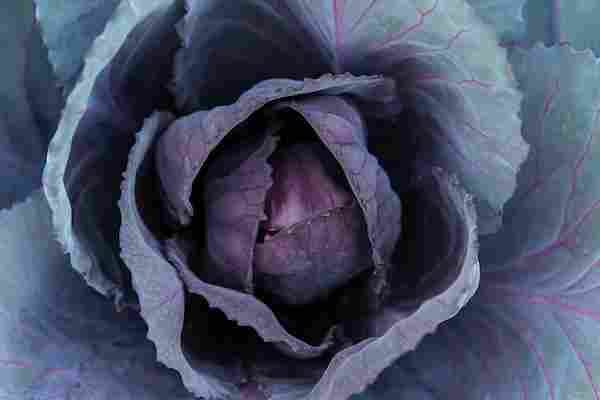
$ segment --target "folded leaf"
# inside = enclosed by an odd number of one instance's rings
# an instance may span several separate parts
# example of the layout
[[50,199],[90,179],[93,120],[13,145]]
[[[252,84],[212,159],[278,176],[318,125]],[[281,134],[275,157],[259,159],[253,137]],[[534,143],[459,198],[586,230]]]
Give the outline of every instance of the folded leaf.
[[327,66],[327,61],[306,32],[309,28],[293,17],[284,1],[254,0],[222,0],[218,1],[186,0],[187,14],[178,29],[184,47],[177,53],[173,89],[179,110],[186,113],[235,102],[241,94],[263,80],[276,78],[299,79],[315,77],[333,71]]
[[361,114],[349,101],[340,97],[326,96],[315,96],[310,98],[279,103],[277,107],[287,107],[299,113],[314,130],[322,142],[337,160],[362,210],[371,244],[372,261],[375,269],[369,285],[371,310],[379,308],[379,302],[387,292],[387,273],[391,266],[390,260],[400,236],[402,211],[400,199],[391,187],[389,177],[373,155],[368,151],[367,144],[369,138]]
[[525,6],[525,10],[527,25],[527,32],[526,39],[522,42],[508,43],[508,47],[517,46],[532,46],[538,42],[546,43],[548,46],[557,43],[560,39],[560,35],[557,22],[556,6],[560,1],[554,1],[551,3],[545,0],[528,0]]
[[513,319],[519,323],[524,336],[530,339],[530,367],[544,384],[539,398],[560,398],[562,394],[577,391],[584,398],[599,398],[600,348],[591,338],[600,335],[600,275],[597,268],[600,257],[600,181],[598,174],[600,163],[600,143],[598,114],[600,110],[600,67],[590,51],[579,52],[567,45],[548,48],[538,46],[529,51],[516,50],[513,55],[516,75],[525,93],[523,107],[524,135],[534,149],[519,177],[519,188],[507,208],[509,225],[485,245],[486,298],[493,304],[500,304],[514,313]]
[[253,278],[254,247],[258,237],[260,222],[266,219],[265,204],[267,193],[272,184],[272,169],[267,160],[273,153],[278,140],[267,132],[256,139],[232,145],[222,153],[215,157],[207,170],[203,183],[203,191],[205,231],[204,255],[200,275],[206,281],[214,284],[252,293],[254,285]]
[[316,79],[307,79],[300,81],[285,79],[274,79],[263,81],[241,95],[239,99],[231,105],[215,107],[209,111],[200,111],[178,119],[161,137],[156,156],[163,191],[166,195],[167,207],[174,221],[181,225],[189,225],[194,214],[194,210],[190,201],[194,181],[211,153],[226,137],[253,114],[274,101],[290,97],[311,94],[350,94],[369,97],[372,89],[390,85],[388,81],[379,76],[324,75]]
[[125,0],[117,8],[105,31],[95,42],[90,51],[79,83],[70,94],[56,134],[51,142],[44,174],[44,184],[60,241],[70,254],[73,267],[81,273],[89,284],[103,294],[113,296],[118,304],[136,303],[135,296],[132,292],[129,273],[119,258],[118,234],[120,222],[118,206],[120,177],[125,169],[129,150],[134,141],[134,134],[146,116],[155,109],[168,107],[172,100],[166,87],[172,70],[173,56],[179,44],[174,25],[183,15],[183,10],[170,0],[142,1]]
[[596,56],[600,56],[600,41],[597,32],[597,22],[600,15],[600,4],[596,2],[587,0],[556,0],[553,8],[555,23],[557,26],[560,42],[569,42],[574,48],[579,50],[592,49]]
[[90,289],[76,272],[68,267],[68,259],[54,238],[50,210],[41,191],[36,191],[28,200],[0,213],[0,242],[2,278],[0,284],[0,397],[8,399],[62,399],[73,398],[86,399],[161,400],[165,399],[192,400],[192,396],[183,388],[177,375],[157,364],[153,344],[145,339],[146,329],[142,319],[134,312],[115,313],[113,305]]
[[519,40],[523,38],[525,34],[525,28],[524,11],[526,0],[466,0],[473,7],[475,11],[484,21],[492,26],[498,34],[500,40],[504,41],[509,40]]
[[395,136],[400,135],[404,138],[400,143],[410,143],[417,140],[428,142],[421,147],[414,148],[412,152],[415,161],[426,161],[457,175],[464,186],[474,197],[477,208],[480,234],[495,232],[501,224],[501,209],[515,189],[517,170],[526,157],[528,148],[521,137],[518,110],[521,98],[514,86],[504,50],[498,47],[496,35],[480,21],[473,9],[462,0],[354,0],[326,0],[312,1],[310,9],[305,1],[289,3],[299,4],[295,9],[300,18],[315,27],[315,31],[327,33],[314,40],[331,41],[322,46],[333,49],[338,70],[358,74],[382,74],[395,79],[405,122],[378,134],[383,143],[396,143]]
[[156,347],[158,360],[167,366],[178,371],[186,387],[195,394],[210,399],[219,399],[230,394],[233,389],[229,378],[219,365],[208,360],[200,360],[198,364],[193,366],[186,356],[182,342],[185,307],[185,294],[183,285],[179,278],[175,269],[167,260],[161,249],[161,245],[147,225],[140,206],[137,201],[136,194],[140,189],[139,181],[153,177],[146,176],[149,165],[153,163],[152,150],[158,136],[174,118],[169,113],[155,113],[146,120],[142,129],[137,136],[137,141],[131,152],[122,187],[122,194],[119,203],[122,219],[120,234],[121,255],[132,275],[133,284],[140,301],[141,314],[148,326],[148,338],[153,341]]

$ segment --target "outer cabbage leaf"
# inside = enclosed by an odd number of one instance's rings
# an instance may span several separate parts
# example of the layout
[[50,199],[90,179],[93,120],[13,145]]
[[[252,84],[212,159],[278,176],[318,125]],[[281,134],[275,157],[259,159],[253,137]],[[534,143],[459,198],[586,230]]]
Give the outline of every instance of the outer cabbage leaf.
[[322,50],[306,31],[311,28],[300,24],[283,1],[256,0],[186,0],[187,15],[177,28],[184,46],[177,56],[173,88],[178,108],[186,113],[232,103],[242,94],[260,81],[276,78],[299,79],[314,77],[331,71]]
[[120,221],[118,207],[120,176],[125,169],[128,152],[134,141],[134,134],[146,116],[155,109],[170,106],[172,100],[166,87],[171,73],[174,54],[179,45],[174,25],[183,16],[183,9],[171,1],[142,1],[124,0],[117,8],[104,33],[97,38],[89,53],[80,81],[68,98],[58,129],[50,145],[44,177],[44,187],[52,210],[59,239],[70,254],[73,267],[81,273],[89,284],[103,294],[114,296],[118,304],[136,302],[130,287],[129,273],[119,258],[118,233]]
[[[414,187],[422,195],[419,205],[424,206],[422,218],[431,222],[425,227],[421,227],[422,237],[418,232],[404,231],[405,246],[411,246],[410,238],[421,242],[421,246],[416,245],[418,256],[410,260],[413,265],[397,265],[397,281],[392,281],[393,287],[389,298],[379,313],[347,321],[345,333],[353,337],[364,337],[368,338],[336,354],[320,382],[312,391],[310,399],[345,399],[352,394],[360,392],[377,377],[382,370],[390,365],[399,357],[414,350],[426,334],[432,333],[441,323],[455,316],[474,294],[479,282],[479,265],[477,257],[477,242],[476,217],[471,197],[459,186],[457,181],[437,168],[422,176]],[[406,267],[428,269],[432,272],[429,278],[411,288],[402,285]],[[398,258],[407,262],[404,251]],[[430,240],[425,244],[422,240],[425,236]],[[412,209],[408,212],[420,212]]]
[[85,399],[160,400],[167,399],[192,400],[192,396],[183,388],[177,375],[156,363],[154,347],[145,338],[146,327],[137,314],[132,312],[115,313],[111,304],[88,287],[78,274],[68,267],[68,259],[54,238],[49,207],[41,191],[36,191],[28,200],[0,213],[0,242],[2,277],[0,281],[0,397],[9,400],[36,399],[63,399],[72,398]]
[[[293,389],[292,393],[307,392],[306,382],[324,368],[323,360],[295,360],[285,357],[246,326],[251,326],[268,341],[281,341],[280,345],[305,356],[315,356],[330,346],[330,340],[326,339],[322,346],[311,346],[285,332],[271,311],[262,304],[261,315],[256,316],[251,309],[260,302],[253,297],[233,290],[204,283],[196,278],[187,265],[188,242],[177,240],[162,241],[155,234],[152,221],[156,203],[147,200],[148,189],[156,186],[152,155],[158,136],[174,118],[170,113],[154,113],[145,123],[131,152],[119,202],[123,221],[120,233],[122,256],[131,271],[135,288],[139,295],[142,316],[148,325],[148,336],[156,345],[158,360],[179,372],[186,387],[196,395],[205,399],[241,398],[253,390],[245,384],[259,384],[258,393],[280,387],[283,373],[283,381]],[[190,292],[209,293],[205,300],[199,296],[185,295],[184,284]]]
[[521,40],[525,34],[525,27],[524,11],[526,0],[467,0],[468,2],[482,19],[493,26],[501,40]]
[[[598,174],[600,159],[599,113],[600,97],[600,67],[590,51],[578,53],[568,46],[545,47],[539,46],[527,51],[516,50],[514,56],[515,72],[525,94],[522,111],[524,136],[532,145],[531,155],[521,170],[517,192],[506,206],[505,225],[497,234],[484,238],[481,244],[482,283],[470,306],[432,337],[425,340],[415,353],[399,361],[373,389],[374,398],[395,398],[410,394],[415,398],[432,399],[460,398],[478,400],[483,398],[548,400],[600,398],[600,345],[597,339],[600,334],[600,275],[598,267],[600,256],[600,181]],[[392,381],[401,383],[392,388]]]
[[56,130],[61,114],[65,102],[57,79],[48,58],[48,51],[43,41],[39,23],[34,23],[31,29],[27,46],[27,61],[24,72],[25,76],[25,85],[33,114],[35,120],[46,147]]
[[146,205],[148,200],[143,196],[146,192],[141,189],[140,181],[156,178],[153,174],[149,173],[153,160],[151,156],[157,137],[173,121],[174,115],[167,113],[155,113],[145,121],[143,128],[137,135],[137,141],[131,151],[122,186],[122,193],[119,203],[122,219],[120,234],[121,255],[132,275],[133,284],[140,301],[141,314],[148,326],[148,338],[153,341],[156,347],[158,360],[179,372],[187,388],[196,395],[212,399],[222,398],[230,395],[233,390],[230,379],[217,363],[211,365],[210,360],[203,360],[193,366],[184,351],[182,343],[182,334],[184,322],[185,296],[183,285],[175,269],[167,260],[161,249],[161,244],[153,234],[144,218],[144,211],[148,211],[148,207],[143,208],[138,205],[138,192],[142,198],[141,204]]
[[120,0],[82,0],[78,1],[64,0],[34,0],[36,7],[36,16],[42,28],[44,41],[48,48],[50,61],[58,78],[68,93],[74,84],[77,76],[80,72],[84,62],[84,56],[91,46],[94,40],[102,31],[118,4]]
[[600,56],[600,39],[597,33],[600,26],[598,22],[600,15],[600,3],[590,0],[556,0],[554,7],[554,16],[559,35],[559,39],[563,42],[568,42],[575,48],[581,50],[588,49],[592,49],[597,56]]
[[558,398],[575,391],[583,398],[599,398],[600,348],[592,338],[600,335],[600,275],[597,268],[600,257],[600,180],[597,175],[600,164],[600,142],[598,117],[600,110],[600,66],[591,51],[577,52],[568,45],[546,48],[538,46],[530,51],[515,51],[514,58],[515,73],[525,93],[523,108],[524,134],[534,149],[519,178],[519,188],[507,208],[510,224],[486,245],[486,294],[490,301],[513,311],[513,318],[523,326],[532,326],[530,332],[541,331],[539,339],[531,340],[531,353],[536,354],[537,363],[535,367],[545,383],[545,398]]
[[526,40],[509,44],[511,45],[520,45],[531,46],[538,42],[546,43],[548,46],[559,41],[559,34],[557,31],[557,21],[555,18],[555,9],[554,5],[558,4],[558,1],[549,2],[546,0],[528,0],[525,6],[526,19],[527,23],[527,31]]
[[[6,208],[18,201],[22,201],[29,193],[40,185],[44,159],[46,150],[56,116],[57,105],[53,96],[58,94],[54,87],[54,81],[48,70],[46,50],[39,44],[39,33],[34,24],[32,3],[25,1],[5,3],[0,20],[0,40],[5,58],[0,69],[0,155],[0,208]],[[43,113],[39,113],[39,106],[47,106]],[[29,73],[37,74],[29,77]]]
[[[557,378],[550,381],[555,389],[579,372],[576,356],[563,363],[549,363],[556,357],[545,358],[553,352],[571,352],[569,341],[551,318],[540,317],[537,323],[532,324],[521,318],[524,312],[534,314],[540,311],[521,304],[509,308],[504,304],[481,304],[484,300],[478,293],[459,314],[443,325],[432,335],[425,338],[416,350],[408,354],[384,372],[376,383],[357,399],[388,400],[397,399],[442,400],[453,398],[469,400],[494,399],[504,400],[521,399],[568,399],[574,397],[584,399],[594,399],[584,384],[563,389],[550,395],[546,376]],[[553,347],[537,347],[542,340],[547,340]],[[579,339],[584,342],[591,340],[582,335]],[[579,335],[581,331],[576,334],[571,330],[570,335]]]
[[[501,224],[501,208],[515,190],[517,170],[526,157],[528,148],[520,134],[520,121],[517,114],[521,96],[514,88],[504,49],[498,48],[496,35],[483,24],[469,5],[464,0],[322,0],[309,2],[305,1],[288,1],[294,11],[306,25],[317,25],[318,31],[332,33],[316,37],[317,41],[331,40],[324,47],[331,48],[335,56],[335,69],[356,74],[383,74],[396,80],[398,93],[406,115],[410,114],[409,123],[400,125],[406,144],[414,137],[430,143],[412,152],[419,159],[439,166],[458,176],[469,192],[474,195],[478,211],[480,234],[496,231]],[[390,142],[398,134],[398,125],[379,135],[383,142]],[[322,7],[329,12],[319,13]]]
[[368,135],[360,113],[348,100],[337,96],[314,96],[310,98],[279,103],[277,107],[288,107],[299,113],[314,130],[323,143],[339,163],[353,192],[363,211],[372,247],[373,259],[376,268],[382,268],[391,257],[400,235],[401,225],[401,205],[399,197],[390,186],[389,178],[374,156],[370,154],[367,148]]

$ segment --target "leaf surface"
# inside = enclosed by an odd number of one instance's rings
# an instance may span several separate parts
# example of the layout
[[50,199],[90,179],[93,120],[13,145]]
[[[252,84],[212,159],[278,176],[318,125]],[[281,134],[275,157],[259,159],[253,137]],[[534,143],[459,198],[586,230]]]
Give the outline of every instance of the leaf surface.
[[114,11],[119,4],[119,0],[83,0],[79,1],[59,0],[34,0],[36,7],[36,16],[42,29],[44,41],[49,50],[49,57],[55,73],[67,93],[73,86],[83,66],[86,53],[90,48],[97,36],[101,34]]
[[126,166],[129,150],[134,142],[134,134],[140,128],[144,118],[154,110],[168,107],[172,100],[166,87],[172,70],[173,56],[179,44],[174,25],[183,15],[183,10],[170,0],[144,1],[125,0],[120,3],[105,30],[95,41],[88,54],[82,77],[69,96],[56,133],[51,142],[44,172],[44,188],[53,212],[53,217],[59,240],[70,254],[73,267],[82,274],[88,283],[102,294],[113,297],[118,305],[136,304],[137,300],[132,291],[128,270],[119,259],[118,233],[120,221],[117,203],[120,195],[120,178]]
[[524,17],[525,7],[527,0],[467,0],[470,5],[474,8],[476,12],[484,21],[493,26],[498,34],[500,40],[517,40],[522,39],[525,34],[526,24]]
[[39,30],[34,22],[32,3],[25,1],[7,3],[0,18],[0,42],[5,58],[0,68],[0,183],[0,209],[7,208],[18,202],[22,201],[34,190],[40,186],[45,155],[61,106],[60,95],[54,86],[55,82],[47,64],[47,52],[41,43]]
[[598,174],[600,159],[599,111],[600,99],[600,67],[591,52],[579,52],[566,45],[547,48],[539,45],[530,50],[514,50],[512,63],[525,96],[522,108],[523,135],[533,148],[519,175],[518,190],[506,207],[504,227],[497,233],[484,238],[481,243],[480,254],[482,275],[479,291],[466,309],[421,344],[415,353],[402,359],[373,386],[372,398],[382,399],[410,396],[427,399],[461,398],[474,400],[483,398],[550,400],[573,399],[596,400],[600,398],[600,348],[597,338],[600,333],[600,271],[597,266],[600,255],[600,180]]
[[398,143],[424,142],[409,152],[419,162],[427,162],[457,175],[463,185],[474,196],[477,207],[480,234],[495,232],[501,224],[502,207],[514,191],[519,167],[526,158],[528,147],[521,137],[518,113],[521,97],[510,74],[505,50],[499,47],[495,33],[481,21],[473,9],[463,0],[304,0],[291,3],[291,7],[301,20],[323,35],[313,35],[325,47],[331,49],[336,69],[356,74],[381,74],[395,80],[405,122],[378,133],[381,143],[396,143],[396,135],[405,138]]
[[158,364],[152,343],[145,339],[146,327],[137,314],[131,311],[116,313],[111,303],[89,288],[77,273],[69,267],[68,260],[54,237],[50,211],[42,191],[35,191],[27,200],[7,210],[0,211],[0,245],[2,274],[0,296],[0,397],[9,400],[34,399],[63,399],[70,398],[92,399],[161,400],[165,399],[192,400],[192,396],[183,388],[177,375]]

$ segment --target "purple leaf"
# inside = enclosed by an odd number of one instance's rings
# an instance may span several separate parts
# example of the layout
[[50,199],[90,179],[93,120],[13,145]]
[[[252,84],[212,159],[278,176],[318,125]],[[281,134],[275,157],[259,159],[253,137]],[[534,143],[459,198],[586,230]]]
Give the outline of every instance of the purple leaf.
[[146,224],[140,212],[136,196],[138,180],[143,179],[148,164],[153,162],[151,149],[155,145],[157,136],[163,131],[174,118],[170,113],[156,113],[146,120],[142,129],[137,136],[137,141],[131,151],[122,187],[122,194],[119,203],[122,219],[120,234],[121,255],[131,273],[134,287],[139,297],[141,314],[148,326],[148,338],[155,343],[158,360],[167,366],[178,371],[186,387],[196,395],[212,399],[218,399],[236,390],[232,384],[234,377],[227,379],[227,375],[222,366],[209,359],[203,359],[192,365],[184,350],[181,339],[184,322],[185,293],[183,285],[174,267],[170,264],[162,253],[161,246]]
[[118,232],[120,223],[118,201],[120,195],[119,178],[125,169],[129,151],[134,141],[134,134],[141,126],[143,119],[155,109],[168,107],[172,101],[166,87],[172,71],[173,56],[179,44],[174,25],[183,15],[183,10],[165,0],[135,4],[130,0],[120,4],[107,28],[91,48],[81,81],[70,94],[57,131],[51,143],[44,173],[44,185],[54,216],[54,222],[61,242],[70,254],[73,267],[83,275],[88,284],[103,294],[114,297],[118,305],[136,302],[127,269],[119,258]]
[[299,18],[314,27],[315,38],[335,54],[336,70],[360,74],[380,74],[395,79],[399,96],[409,123],[391,127],[385,132],[377,132],[382,145],[396,142],[395,137],[402,134],[401,144],[411,142],[415,138],[428,141],[428,145],[413,152],[414,159],[431,163],[457,175],[462,183],[474,197],[477,208],[480,234],[495,232],[501,224],[501,209],[515,189],[517,170],[526,157],[528,148],[520,135],[520,123],[518,112],[521,96],[515,89],[504,50],[499,47],[494,33],[480,21],[471,7],[463,0],[353,0],[326,0],[310,1],[298,1],[294,9]]
[[145,337],[147,329],[138,314],[129,310],[115,314],[113,304],[93,291],[69,265],[68,260],[54,236],[50,210],[42,192],[36,190],[28,200],[0,213],[0,248],[2,255],[2,268],[0,314],[0,397],[6,399],[59,399],[78,398],[82,399],[159,400],[165,399],[192,400],[192,396],[182,387],[179,377],[156,362],[154,346]]
[[[173,90],[179,110],[188,113],[234,102],[243,93],[261,81],[276,78],[299,79],[314,77],[332,71],[327,64],[327,60],[306,31],[307,27],[295,18],[284,1],[252,0],[223,0],[211,2],[200,0],[186,0],[187,15],[177,28],[184,46],[176,56]],[[270,63],[264,60],[277,60]]]
[[[273,167],[273,185],[269,191],[266,212],[268,219],[266,226],[267,230],[279,230],[293,225],[321,214],[329,210],[339,208],[353,201],[353,195],[335,179],[336,161],[320,142],[307,142],[281,146],[271,159],[270,163]],[[298,136],[298,130],[295,125],[301,125],[290,122],[281,135],[285,138],[292,138]],[[311,137],[310,132],[299,132],[307,137]]]
[[[257,287],[272,295],[286,304],[307,304],[319,299],[326,299],[334,290],[344,286],[363,271],[372,269],[371,250],[363,214],[352,194],[335,159],[322,143],[312,141],[281,146],[271,159],[274,184],[269,192],[266,212],[268,219],[262,224],[265,231],[264,241],[257,243],[255,266],[257,273]],[[282,141],[293,139],[304,134],[304,138],[314,136],[309,126],[293,119],[282,131]]]
[[[471,198],[459,187],[457,182],[440,170],[435,169],[428,175],[424,174],[415,189],[423,193],[424,203],[430,202],[435,206],[423,208],[431,213],[427,218],[445,220],[443,225],[431,225],[430,229],[445,229],[450,239],[432,240],[420,250],[429,253],[434,249],[447,250],[447,255],[438,266],[435,278],[416,288],[419,297],[414,297],[393,280],[392,294],[380,312],[364,318],[359,317],[344,324],[345,332],[353,336],[367,338],[336,354],[327,370],[308,398],[313,399],[346,399],[352,394],[361,392],[387,367],[399,357],[414,350],[425,335],[432,333],[441,323],[454,317],[473,295],[479,282],[479,264],[477,260],[477,246],[476,217]],[[426,268],[430,266],[412,265],[413,268]],[[409,235],[416,233],[408,231],[402,234]],[[402,260],[405,253],[401,253],[398,259]],[[397,273],[402,274],[400,268]]]
[[268,133],[260,136],[258,140],[252,142],[232,145],[214,159],[207,168],[206,175],[202,181],[204,206],[205,236],[206,240],[203,261],[198,274],[205,282],[253,293],[253,264],[255,256],[254,248],[258,235],[260,222],[266,219],[265,204],[267,193],[272,184],[271,168],[267,161],[276,148],[277,139]]
[[74,3],[67,1],[34,0],[36,7],[36,15],[43,33],[44,42],[49,48],[50,61],[62,87],[66,87],[66,93],[69,92],[82,68],[85,54],[89,49],[98,35],[102,33],[103,29],[118,5],[119,0],[85,0]]
[[217,107],[209,111],[200,111],[178,119],[160,139],[156,157],[163,190],[166,196],[168,210],[176,222],[188,226],[194,213],[190,198],[194,181],[210,154],[232,130],[245,121],[253,114],[269,103],[284,98],[314,93],[337,94],[347,93],[360,95],[377,87],[388,85],[387,81],[380,77],[355,77],[347,75],[339,76],[325,75],[318,79],[309,79],[302,81],[278,79],[264,81],[244,93],[233,105]]
[[265,290],[287,304],[299,305],[311,303],[319,298],[325,298],[334,290],[342,287],[361,272],[372,268],[371,251],[361,208],[354,202],[349,205],[328,210],[326,213],[311,218],[310,223],[301,223],[276,234],[273,238],[256,245],[255,263],[257,287]]
[[[48,143],[51,136],[57,114],[60,109],[60,101],[55,99],[61,96],[57,92],[47,59],[47,51],[41,43],[40,34],[34,22],[34,10],[32,4],[24,2],[5,5],[0,21],[0,32],[5,59],[0,68],[0,180],[0,209],[7,208],[20,201],[24,200],[31,192],[39,187]],[[48,106],[41,110],[40,106]],[[35,71],[35,75],[28,74]]]
[[[401,207],[400,200],[390,185],[389,179],[384,170],[380,167],[376,158],[370,154],[366,146],[367,133],[360,114],[348,101],[340,97],[315,96],[310,98],[279,103],[277,107],[288,107],[298,112],[306,120],[339,163],[356,198],[363,212],[371,245],[372,255],[377,274],[389,268],[389,262],[399,237],[401,228]],[[377,292],[384,289],[378,287]]]

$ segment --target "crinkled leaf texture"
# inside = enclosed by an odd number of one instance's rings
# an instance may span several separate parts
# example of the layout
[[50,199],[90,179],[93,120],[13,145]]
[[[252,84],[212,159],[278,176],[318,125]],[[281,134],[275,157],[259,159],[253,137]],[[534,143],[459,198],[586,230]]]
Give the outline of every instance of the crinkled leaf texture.
[[132,312],[115,313],[112,304],[89,288],[77,273],[68,267],[68,260],[54,238],[50,211],[42,191],[35,191],[30,198],[8,210],[0,211],[0,242],[2,278],[0,282],[0,397],[9,400],[38,399],[81,399],[158,400],[171,399],[192,400],[192,396],[183,388],[177,375],[156,363],[154,347],[145,338],[146,327],[137,314]]
[[32,3],[25,1],[4,3],[0,23],[0,43],[5,57],[0,69],[0,209],[9,207],[16,202],[24,200],[31,191],[39,187],[40,183],[46,149],[53,130],[60,104],[56,99],[59,95],[58,91],[53,87],[55,83],[48,67],[46,50],[40,42],[39,31],[34,23]]
[[70,91],[84,63],[84,56],[91,46],[94,40],[103,30],[106,23],[118,5],[119,0],[82,0],[78,1],[64,0],[34,0],[36,7],[36,16],[41,26],[45,43],[49,50],[49,58],[55,72],[63,87]]
[[525,95],[522,111],[524,136],[533,149],[520,174],[517,192],[507,205],[504,226],[497,234],[484,238],[481,244],[482,284],[477,294],[463,312],[449,322],[437,333],[424,341],[417,351],[401,360],[383,376],[370,395],[374,399],[402,398],[435,399],[457,398],[468,399],[593,399],[600,399],[600,271],[598,267],[600,258],[600,143],[598,114],[600,110],[600,65],[590,51],[579,52],[566,45],[547,48],[538,46],[530,50],[516,50],[513,55],[514,70]]
[[[334,95],[353,95],[366,101],[383,102],[378,95],[389,92],[391,82],[379,77],[356,77],[349,75],[325,75],[319,78],[300,81],[277,79],[264,81],[244,93],[237,102],[231,105],[217,107],[209,111],[200,111],[177,120],[160,139],[156,155],[158,172],[167,204],[167,209],[178,224],[187,225],[191,223],[194,211],[190,200],[194,181],[211,153],[232,131],[254,113],[269,103],[274,103],[277,109],[289,108],[299,113],[309,124],[323,143],[337,159],[363,211],[373,249],[373,261],[378,269],[383,269],[392,254],[400,232],[400,201],[391,187],[388,176],[367,149],[367,133],[361,115],[348,101]],[[305,96],[310,94],[315,95],[307,100],[276,101],[296,96]],[[260,215],[253,215],[257,222]],[[251,237],[250,246],[255,244]]]
[[[262,79],[281,77],[292,78],[318,75],[325,72],[377,75],[384,74],[397,80],[405,117],[412,121],[398,139],[398,125],[392,120],[378,123],[382,143],[401,142],[412,159],[423,158],[457,175],[475,197],[480,223],[480,233],[491,233],[501,226],[501,208],[514,191],[518,167],[525,160],[528,147],[520,136],[518,110],[521,97],[513,86],[504,50],[498,47],[496,35],[480,21],[474,10],[463,0],[442,1],[438,0],[334,0],[269,2],[262,0],[233,2],[187,0],[188,13],[178,28],[184,44],[178,53],[173,89],[179,109],[191,112],[233,102],[240,94]],[[395,154],[388,156],[386,169],[406,170],[411,161]],[[477,10],[493,19],[500,16],[480,4]],[[249,39],[253,44],[253,53],[239,48],[241,42],[246,47]],[[269,58],[277,54],[278,62],[265,64],[262,60]],[[416,142],[410,149],[405,145],[409,142]],[[511,4],[511,10],[520,8]]]
[[557,21],[554,17],[556,14],[554,5],[558,5],[558,1],[549,2],[545,0],[527,0],[525,7],[527,30],[526,39],[520,42],[505,43],[510,46],[518,45],[530,47],[539,42],[549,45],[559,42],[559,35],[557,31]]
[[[379,121],[380,147],[394,148],[390,143],[398,143],[397,147],[381,158],[386,171],[406,170],[407,158],[398,156],[398,149],[404,147],[407,155],[437,165],[458,176],[469,192],[474,195],[477,207],[480,233],[484,234],[496,231],[501,224],[501,209],[515,189],[517,171],[527,154],[528,147],[521,137],[518,112],[521,96],[514,88],[504,50],[498,47],[496,35],[482,23],[470,6],[462,0],[383,0],[377,1],[357,0],[303,1],[289,2],[297,17],[313,30],[315,39],[333,55],[335,69],[356,74],[381,74],[395,79],[403,109],[402,117],[411,123],[403,124],[393,120]],[[377,146],[375,138],[372,145]]]
[[[122,256],[132,272],[134,286],[140,297],[141,312],[149,327],[149,336],[156,344],[159,360],[180,372],[187,387],[198,396],[217,399],[229,396],[241,399],[247,382],[258,384],[261,392],[273,399],[344,399],[363,390],[386,367],[402,354],[414,349],[423,336],[433,331],[439,323],[453,317],[473,295],[479,280],[474,207],[470,197],[459,187],[457,181],[435,168],[426,184],[418,185],[425,199],[435,205],[429,218],[441,218],[444,222],[434,228],[446,230],[447,236],[439,241],[432,239],[430,246],[449,251],[439,263],[435,279],[418,289],[419,297],[409,293],[399,294],[383,305],[381,313],[364,319],[342,322],[344,334],[351,335],[355,344],[337,351],[333,356],[324,352],[329,345],[327,338],[320,347],[311,346],[288,334],[271,311],[252,295],[204,283],[190,270],[187,243],[178,241],[161,242],[148,223],[153,213],[144,196],[143,186],[153,187],[147,182],[158,179],[152,172],[156,139],[173,119],[171,114],[157,113],[147,120],[130,155],[120,202],[122,214],[121,240]],[[203,301],[185,295],[184,285],[190,293],[201,295]],[[270,342],[291,358],[276,353]]]
[[275,79],[263,81],[242,94],[236,102],[230,105],[216,107],[208,111],[200,111],[178,119],[168,130],[160,140],[156,157],[161,181],[169,212],[175,222],[181,225],[189,225],[194,214],[190,199],[194,181],[211,153],[232,130],[269,103],[289,97],[313,94],[346,94],[360,96],[372,96],[373,88],[386,86],[387,81],[380,76],[370,76],[356,77],[349,75],[324,75],[316,79],[306,79],[302,81],[286,79]]
[[44,176],[44,187],[52,210],[59,239],[70,254],[73,267],[81,273],[89,284],[101,293],[114,296],[118,304],[136,302],[130,287],[128,271],[119,258],[118,233],[120,221],[118,206],[120,177],[126,166],[127,156],[134,141],[134,135],[147,115],[156,108],[168,107],[173,103],[167,87],[172,71],[174,54],[180,43],[174,27],[183,14],[183,9],[179,3],[167,0],[145,1],[123,0],[105,30],[96,40],[89,51],[81,79],[68,98],[58,129],[50,145]]
[[[434,221],[422,231],[432,240],[418,247],[418,260],[424,261],[425,265],[412,264],[414,268],[432,268],[433,272],[427,282],[419,283],[413,288],[417,294],[401,291],[399,283],[380,312],[350,322],[347,332],[358,337],[365,335],[369,338],[336,354],[320,382],[311,393],[316,398],[346,399],[351,395],[362,391],[375,380],[381,371],[402,355],[415,349],[424,336],[434,332],[439,324],[454,317],[474,294],[479,282],[479,265],[477,257],[477,236],[475,212],[471,197],[460,187],[456,178],[449,176],[440,169],[436,168],[421,176],[415,188],[420,194],[425,211],[422,218]],[[437,249],[436,254],[444,252],[439,261],[432,257],[432,248]],[[402,281],[402,267],[409,267],[403,264],[396,271],[396,278]],[[441,239],[433,233],[442,229],[447,236]]]

